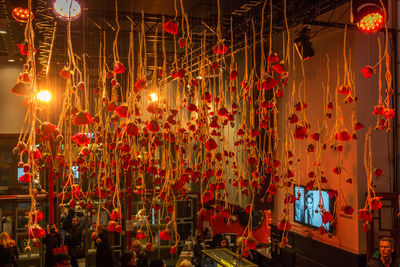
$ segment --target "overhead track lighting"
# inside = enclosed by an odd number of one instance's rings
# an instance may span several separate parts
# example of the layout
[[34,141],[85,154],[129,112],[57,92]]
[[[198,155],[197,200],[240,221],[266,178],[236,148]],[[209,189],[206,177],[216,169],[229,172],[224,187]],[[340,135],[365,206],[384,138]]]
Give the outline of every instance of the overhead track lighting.
[[380,30],[384,25],[387,20],[387,14],[388,0],[353,0],[352,9],[354,21],[362,32],[369,33],[374,33]]
[[307,60],[314,56],[315,52],[311,42],[311,29],[310,25],[305,25],[299,35],[294,41],[295,44],[298,52],[300,56],[303,60]]
[[82,11],[81,7],[78,1],[74,0],[55,0],[53,6],[53,11],[56,16],[60,19],[66,21],[73,21],[77,19],[81,15]]

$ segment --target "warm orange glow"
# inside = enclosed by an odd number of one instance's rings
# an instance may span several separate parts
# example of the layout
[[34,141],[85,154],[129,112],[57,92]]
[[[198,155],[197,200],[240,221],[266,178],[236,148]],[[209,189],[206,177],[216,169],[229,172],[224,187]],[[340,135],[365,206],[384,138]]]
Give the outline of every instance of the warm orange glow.
[[367,33],[374,33],[378,31],[382,28],[384,24],[384,20],[382,14],[378,13],[370,13],[362,18],[360,22],[358,24],[359,29],[364,32]]
[[158,95],[157,97],[156,93],[151,93],[149,96],[151,102],[157,101],[158,99]]
[[[20,7],[17,7],[12,10],[12,15],[15,20],[21,22],[26,23],[28,21],[29,17],[29,9],[25,9]],[[31,11],[31,16],[33,19],[33,14]]]
[[37,97],[40,101],[45,102],[50,102],[51,98],[51,94],[50,92],[46,90],[43,90],[38,92]]

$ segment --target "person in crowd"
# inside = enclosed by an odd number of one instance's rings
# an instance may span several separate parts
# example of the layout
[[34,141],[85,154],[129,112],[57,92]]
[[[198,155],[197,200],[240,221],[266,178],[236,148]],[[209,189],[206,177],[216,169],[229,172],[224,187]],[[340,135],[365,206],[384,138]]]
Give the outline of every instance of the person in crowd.
[[197,232],[195,236],[195,242],[193,248],[193,252],[194,256],[193,260],[196,267],[201,265],[202,256],[202,252],[200,252],[206,248],[206,247],[204,243],[204,235],[201,233]]
[[155,259],[151,261],[149,267],[166,267],[166,262],[162,259]]
[[126,251],[122,253],[120,261],[121,265],[121,267],[129,267],[136,266],[137,260],[135,252],[131,251]]
[[62,253],[54,255],[54,261],[53,259],[54,265],[52,266],[57,267],[71,267],[71,259],[69,255]]
[[132,242],[132,252],[133,250],[136,254],[137,262],[136,266],[141,267],[147,267],[148,265],[148,261],[147,256],[143,249],[142,245],[139,240],[138,241],[137,239]]
[[0,266],[5,267],[15,267],[17,266],[17,262],[19,255],[18,250],[16,247],[16,243],[10,236],[7,232],[4,232],[0,234]]
[[381,237],[379,243],[379,253],[374,254],[367,264],[367,267],[396,267],[400,266],[400,258],[397,258],[394,254],[394,242],[392,238],[388,237]]
[[222,237],[219,243],[219,248],[228,248],[228,240],[224,237]]
[[305,223],[308,224],[313,225],[314,217],[314,202],[313,193],[314,192],[310,191],[306,194],[305,201],[305,207],[306,205],[305,214]]
[[53,256],[53,251],[51,251],[55,248],[62,247],[63,243],[63,241],[62,237],[57,228],[55,224],[50,225],[52,226],[47,225],[47,232],[42,242],[46,245],[45,262],[45,267],[49,267],[53,266],[52,260]]
[[191,262],[189,260],[185,259],[186,260],[181,261],[179,267],[191,267],[193,266]]
[[[71,257],[71,263],[72,267],[78,267],[77,260],[77,259],[82,257],[84,256],[84,252],[82,244],[82,229],[79,224],[79,220],[77,217],[73,217],[71,223],[71,228],[67,229],[66,228],[66,233],[65,242],[68,248],[68,252]],[[64,221],[64,226],[65,224],[69,225],[69,221]],[[67,220],[68,216],[66,219]]]
[[95,233],[95,243],[97,248],[96,253],[96,267],[103,267],[114,266],[113,261],[113,256],[111,246],[109,240],[109,233],[105,228],[103,225],[99,225],[97,229],[97,236]]

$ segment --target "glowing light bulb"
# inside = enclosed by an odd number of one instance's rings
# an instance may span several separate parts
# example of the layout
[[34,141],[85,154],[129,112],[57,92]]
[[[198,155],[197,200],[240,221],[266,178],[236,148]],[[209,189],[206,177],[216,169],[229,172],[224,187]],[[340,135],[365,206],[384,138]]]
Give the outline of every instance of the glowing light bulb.
[[37,97],[40,101],[45,102],[50,102],[51,98],[51,93],[47,90],[42,90],[37,93]]
[[78,1],[72,0],[56,0],[54,3],[53,7],[53,11],[57,17],[61,19],[61,20],[70,21],[76,20],[81,14],[81,7]]
[[158,99],[158,95],[157,97],[156,93],[152,93],[148,96],[150,97],[150,101],[153,102],[157,101]]
[[366,33],[374,33],[378,31],[384,26],[383,19],[383,15],[379,13],[370,13],[362,18],[360,22],[357,24],[360,30]]

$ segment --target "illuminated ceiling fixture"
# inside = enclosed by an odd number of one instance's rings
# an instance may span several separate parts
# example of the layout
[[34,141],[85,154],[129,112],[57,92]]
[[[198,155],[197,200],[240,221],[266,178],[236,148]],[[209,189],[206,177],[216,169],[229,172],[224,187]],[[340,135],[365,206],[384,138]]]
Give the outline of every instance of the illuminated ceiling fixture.
[[384,25],[387,20],[387,14],[388,0],[354,0],[353,3],[352,10],[354,19],[354,23],[356,23],[358,27],[362,32],[369,33],[374,33],[379,31]]
[[158,95],[157,97],[156,93],[152,93],[148,96],[150,97],[150,101],[153,102],[157,101],[158,99]]
[[51,99],[51,93],[47,90],[42,90],[37,93],[37,97],[40,101],[49,103]]
[[298,52],[300,56],[303,60],[307,60],[314,56],[315,52],[311,42],[311,29],[310,25],[305,25],[302,30],[294,41],[295,44]]
[[66,21],[73,21],[77,19],[81,15],[82,11],[81,7],[78,1],[72,0],[55,0],[53,7],[53,11],[56,16],[60,19]]
[[[29,9],[20,7],[15,7],[12,11],[12,16],[16,21],[24,23],[27,23],[29,19]],[[33,16],[34,16],[32,12],[30,12],[32,18],[33,20]]]

